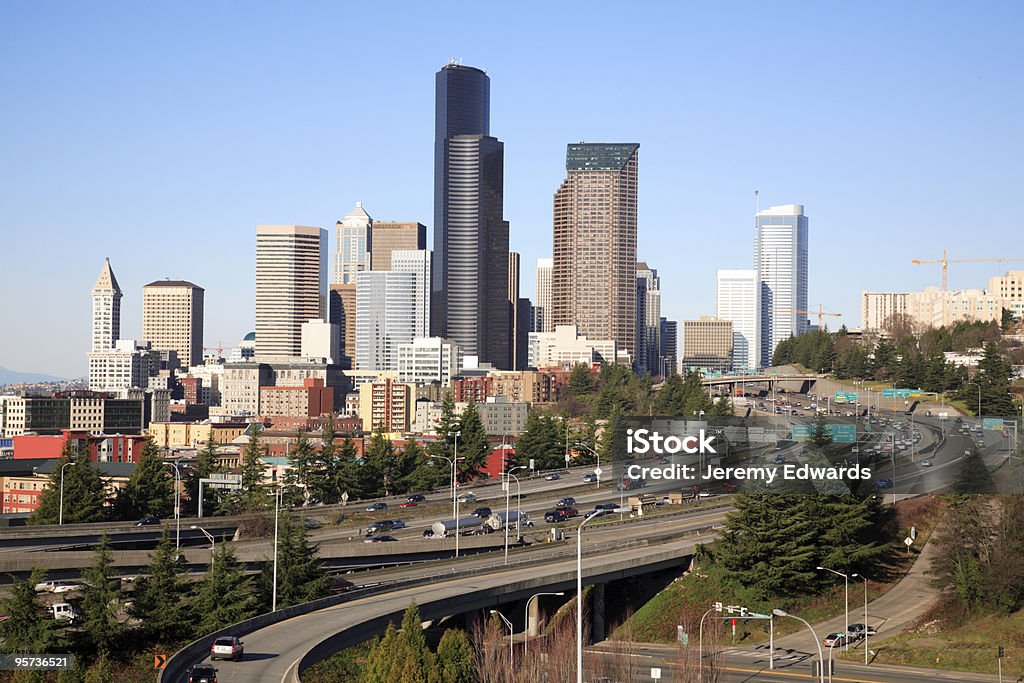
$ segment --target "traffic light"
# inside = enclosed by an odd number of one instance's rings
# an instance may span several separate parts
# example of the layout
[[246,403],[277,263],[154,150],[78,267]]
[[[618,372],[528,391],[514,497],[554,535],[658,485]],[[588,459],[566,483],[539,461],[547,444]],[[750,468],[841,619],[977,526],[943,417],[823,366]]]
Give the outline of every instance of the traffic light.
[[1004,657],[1004,647],[1000,645],[999,647],[998,645],[998,658],[1000,658],[1000,659]]

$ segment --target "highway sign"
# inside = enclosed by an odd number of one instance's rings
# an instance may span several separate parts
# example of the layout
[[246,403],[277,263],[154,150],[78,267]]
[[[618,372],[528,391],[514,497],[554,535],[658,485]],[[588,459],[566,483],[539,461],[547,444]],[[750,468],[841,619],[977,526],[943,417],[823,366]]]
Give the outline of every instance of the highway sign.
[[603,470],[599,467],[594,469],[593,473],[599,477],[603,474]]
[[835,397],[837,401],[857,402],[859,397],[857,392],[838,392],[837,390]]
[[882,390],[882,398],[895,398],[897,397],[896,393],[896,389],[892,388],[886,388]]
[[792,426],[792,438],[797,441],[805,441],[810,439],[813,435],[814,425],[806,424],[798,424]]
[[914,395],[920,396],[920,389],[913,390],[906,388],[888,388],[882,390],[882,394],[883,398],[909,398]]
[[1004,429],[1004,423],[1003,419],[999,418],[983,418],[982,425],[983,429],[988,430],[999,430]]
[[825,427],[832,437],[833,443],[856,443],[856,425],[852,424],[829,424]]

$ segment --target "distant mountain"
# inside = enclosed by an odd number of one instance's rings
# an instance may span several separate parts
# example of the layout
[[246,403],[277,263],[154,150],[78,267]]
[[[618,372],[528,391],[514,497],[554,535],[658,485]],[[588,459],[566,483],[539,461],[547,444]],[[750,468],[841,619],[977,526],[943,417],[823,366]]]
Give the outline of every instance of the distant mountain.
[[0,366],[0,385],[5,385],[25,383],[55,382],[66,381],[66,378],[58,377],[40,373],[24,372],[15,371]]

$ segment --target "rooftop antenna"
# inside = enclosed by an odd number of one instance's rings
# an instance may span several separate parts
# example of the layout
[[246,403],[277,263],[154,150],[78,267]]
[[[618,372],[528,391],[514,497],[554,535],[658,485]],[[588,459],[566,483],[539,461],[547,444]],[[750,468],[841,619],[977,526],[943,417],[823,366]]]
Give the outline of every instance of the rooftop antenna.
[[759,191],[755,189],[754,192],[756,207],[756,213],[760,213],[759,204]]

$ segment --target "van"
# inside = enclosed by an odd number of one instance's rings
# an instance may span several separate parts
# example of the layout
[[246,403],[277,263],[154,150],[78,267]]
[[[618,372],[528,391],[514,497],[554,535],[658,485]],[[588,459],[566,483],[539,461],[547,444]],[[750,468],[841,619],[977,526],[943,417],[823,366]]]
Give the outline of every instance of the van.
[[61,621],[70,623],[74,623],[78,619],[79,615],[72,605],[65,602],[54,604],[50,606],[50,616],[56,621]]

